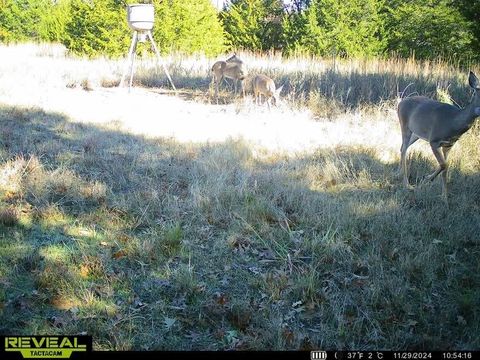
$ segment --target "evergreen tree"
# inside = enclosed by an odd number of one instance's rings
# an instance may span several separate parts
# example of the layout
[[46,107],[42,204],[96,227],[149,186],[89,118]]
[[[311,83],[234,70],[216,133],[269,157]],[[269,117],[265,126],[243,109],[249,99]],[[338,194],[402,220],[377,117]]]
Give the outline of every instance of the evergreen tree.
[[318,24],[318,12],[316,4],[312,4],[305,10],[298,12],[292,12],[284,17],[283,24],[284,32],[285,54],[290,54],[294,53],[299,54],[320,54],[327,46],[322,30]]
[[381,54],[386,47],[384,32],[384,19],[382,15],[383,0],[312,0],[307,9],[289,16],[285,21],[285,34],[288,52],[295,51],[303,51],[324,56],[336,55],[345,56],[371,56]]
[[353,56],[369,56],[381,54],[385,48],[384,31],[384,20],[381,15],[381,11],[383,4],[383,0],[315,0],[314,3],[319,11],[318,18],[319,25],[322,30],[322,35],[325,39],[325,48],[319,49],[319,53],[324,55],[333,53],[335,54]]
[[54,42],[61,42],[65,36],[66,25],[70,20],[70,0],[56,0],[54,3],[50,0],[45,0],[49,2],[42,7],[43,11],[41,13],[39,23],[39,33],[42,40]]
[[459,0],[455,1],[452,1],[452,5],[456,7],[462,14],[469,23],[469,29],[475,38],[472,42],[472,48],[473,56],[476,60],[480,60],[480,28],[479,24],[480,16],[480,0]]
[[28,40],[41,41],[59,41],[64,32],[64,28],[68,13],[68,8],[65,0],[61,0],[54,3],[50,0],[2,0],[0,11],[0,41],[8,42],[13,41],[24,41]]
[[401,56],[407,57],[414,53],[417,58],[426,59],[441,56],[465,61],[480,60],[480,0],[292,0],[285,5],[282,0],[232,0],[224,11],[218,15],[210,0],[0,0],[0,42],[33,41],[60,41],[75,53],[91,56],[99,55],[124,56],[130,44],[131,33],[126,20],[126,3],[154,3],[155,10],[154,36],[162,52],[179,51],[188,54],[199,52],[215,55],[225,50],[226,45],[258,51],[281,48],[285,54],[301,53],[321,55],[370,56],[394,52]]
[[234,0],[231,4],[221,15],[224,25],[228,42],[230,46],[258,51],[260,50],[277,49],[283,48],[282,23],[284,9],[282,0]]
[[154,28],[154,36],[162,52],[179,51],[187,54],[191,54],[197,52],[202,52],[208,55],[216,55],[224,50],[224,35],[222,25],[210,0],[198,0],[194,1],[182,0],[154,0],[155,11],[156,20]]
[[119,56],[124,54],[129,45],[129,36],[130,32],[126,21],[126,13],[124,5],[120,1],[110,0],[97,0],[90,2],[86,2],[83,0],[71,0],[70,7],[70,17],[65,27],[66,31],[63,41],[66,47],[75,53],[90,56],[102,55]]
[[387,23],[388,43],[388,49],[402,56],[408,57],[414,54],[417,58],[424,59],[433,58],[439,56],[461,58],[474,58],[473,46],[475,38],[469,23],[457,8],[453,7],[449,0],[423,0],[421,1],[411,1],[404,3],[400,3],[396,6],[388,9],[389,14]]

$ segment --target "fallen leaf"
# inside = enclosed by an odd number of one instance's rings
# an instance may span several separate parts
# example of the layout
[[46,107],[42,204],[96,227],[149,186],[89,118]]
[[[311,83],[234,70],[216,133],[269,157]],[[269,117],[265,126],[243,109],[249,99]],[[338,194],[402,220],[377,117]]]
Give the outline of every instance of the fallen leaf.
[[251,321],[252,315],[251,309],[248,307],[234,307],[226,312],[227,318],[233,326],[241,330],[241,331],[245,331]]
[[195,341],[200,338],[200,333],[198,333],[194,331],[190,330],[185,336],[187,338],[191,340],[191,341]]
[[222,306],[226,304],[228,300],[227,299],[226,295],[225,294],[217,293],[216,294],[217,298],[216,300],[218,304],[222,305]]
[[78,307],[72,307],[72,308],[68,310],[75,316],[79,311]]
[[53,326],[59,328],[64,326],[66,322],[65,319],[62,318],[57,316],[52,316],[49,320]]
[[283,336],[287,344],[289,344],[289,345],[293,343],[295,336],[294,338],[294,333],[290,330],[286,328],[283,331]]
[[122,234],[117,238],[124,243],[128,242],[132,240],[132,237],[126,234]]
[[77,306],[76,302],[70,299],[59,296],[54,298],[51,301],[52,306],[60,310],[70,310],[75,307]]
[[231,330],[226,332],[225,336],[228,342],[230,342],[238,340],[238,332],[235,330]]
[[458,324],[463,326],[467,325],[467,322],[464,317],[459,315],[458,317],[457,315],[457,322]]
[[143,303],[139,298],[135,298],[134,301],[134,306],[138,308],[140,308],[145,306],[148,304]]
[[88,275],[90,271],[88,265],[86,265],[82,264],[80,267],[80,275],[83,279],[84,278],[88,277]]
[[165,317],[164,320],[164,324],[166,329],[169,330],[171,329],[174,324],[175,324],[176,320],[175,318],[171,318]]
[[112,254],[112,257],[115,259],[119,259],[126,256],[126,251],[124,250],[120,250]]
[[298,301],[292,304],[293,309],[294,308],[298,306],[302,305],[302,301]]

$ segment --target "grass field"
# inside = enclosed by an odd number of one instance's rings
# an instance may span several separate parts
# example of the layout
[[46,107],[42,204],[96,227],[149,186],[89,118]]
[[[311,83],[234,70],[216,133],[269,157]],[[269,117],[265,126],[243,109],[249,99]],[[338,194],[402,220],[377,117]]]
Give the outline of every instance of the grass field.
[[414,191],[405,190],[396,174],[399,160],[400,134],[395,111],[398,92],[418,93],[448,101],[448,93],[462,106],[469,102],[468,72],[442,63],[417,63],[412,60],[285,59],[241,53],[251,72],[269,73],[277,84],[286,83],[281,107],[270,110],[232,97],[230,89],[223,90],[218,106],[211,96],[208,70],[214,59],[173,57],[166,60],[179,92],[173,95],[163,74],[150,59],[139,62],[132,92],[115,88],[124,66],[123,61],[74,59],[58,54],[53,46],[0,46],[0,310],[0,334],[92,334],[95,350],[192,350],[425,349],[480,349],[480,155],[478,123],[460,139],[450,154],[449,205],[442,201],[440,181],[422,185],[422,178],[437,166],[426,144],[415,144],[411,150],[410,181],[417,186]]

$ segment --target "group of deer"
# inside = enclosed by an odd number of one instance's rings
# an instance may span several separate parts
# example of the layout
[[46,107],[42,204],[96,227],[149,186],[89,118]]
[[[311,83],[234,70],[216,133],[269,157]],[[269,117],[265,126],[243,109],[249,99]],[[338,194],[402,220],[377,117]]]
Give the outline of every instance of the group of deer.
[[[420,138],[428,142],[437,161],[439,166],[433,173],[427,176],[426,180],[433,181],[438,175],[442,174],[442,195],[445,201],[447,200],[447,172],[448,168],[447,161],[448,154],[455,143],[463,134],[471,128],[476,118],[480,116],[480,81],[474,73],[470,72],[468,80],[470,86],[474,91],[473,100],[463,109],[422,96],[406,97],[400,101],[397,110],[402,135],[401,156],[399,173],[403,178],[405,188],[411,189],[408,179],[408,174],[406,160],[407,149]],[[235,55],[234,55],[225,61],[218,61],[212,66],[213,78],[215,85],[215,96],[218,97],[218,87],[221,81],[225,78],[233,79],[235,83],[235,94],[237,90],[237,81],[243,82],[247,77],[243,62]],[[260,95],[266,96],[268,106],[271,98],[278,104],[279,94],[282,88],[276,88],[273,80],[262,74],[253,76],[251,82],[256,103],[260,101]],[[245,89],[242,83],[242,89],[245,97]]]
[[276,88],[274,81],[265,74],[249,75],[243,61],[234,54],[234,55],[224,61],[217,61],[212,67],[213,80],[215,87],[215,97],[218,102],[218,91],[220,83],[226,78],[232,79],[234,82],[234,87],[235,95],[237,92],[237,84],[239,81],[243,93],[243,97],[245,97],[246,87],[245,82],[249,85],[249,90],[251,89],[253,92],[256,104],[260,104],[262,94],[265,98],[267,104],[270,110],[270,103],[273,102],[274,106],[278,104],[280,100],[279,96],[283,86]]

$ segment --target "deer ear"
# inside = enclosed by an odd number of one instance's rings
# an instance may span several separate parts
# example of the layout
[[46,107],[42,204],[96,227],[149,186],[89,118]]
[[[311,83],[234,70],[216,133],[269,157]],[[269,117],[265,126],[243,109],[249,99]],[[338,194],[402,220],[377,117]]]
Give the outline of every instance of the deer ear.
[[469,79],[469,85],[473,88],[477,90],[480,90],[480,82],[476,75],[471,71],[470,70]]
[[280,85],[280,87],[276,89],[276,93],[279,94],[280,94],[280,93],[282,90],[284,86],[283,84],[281,87]]

